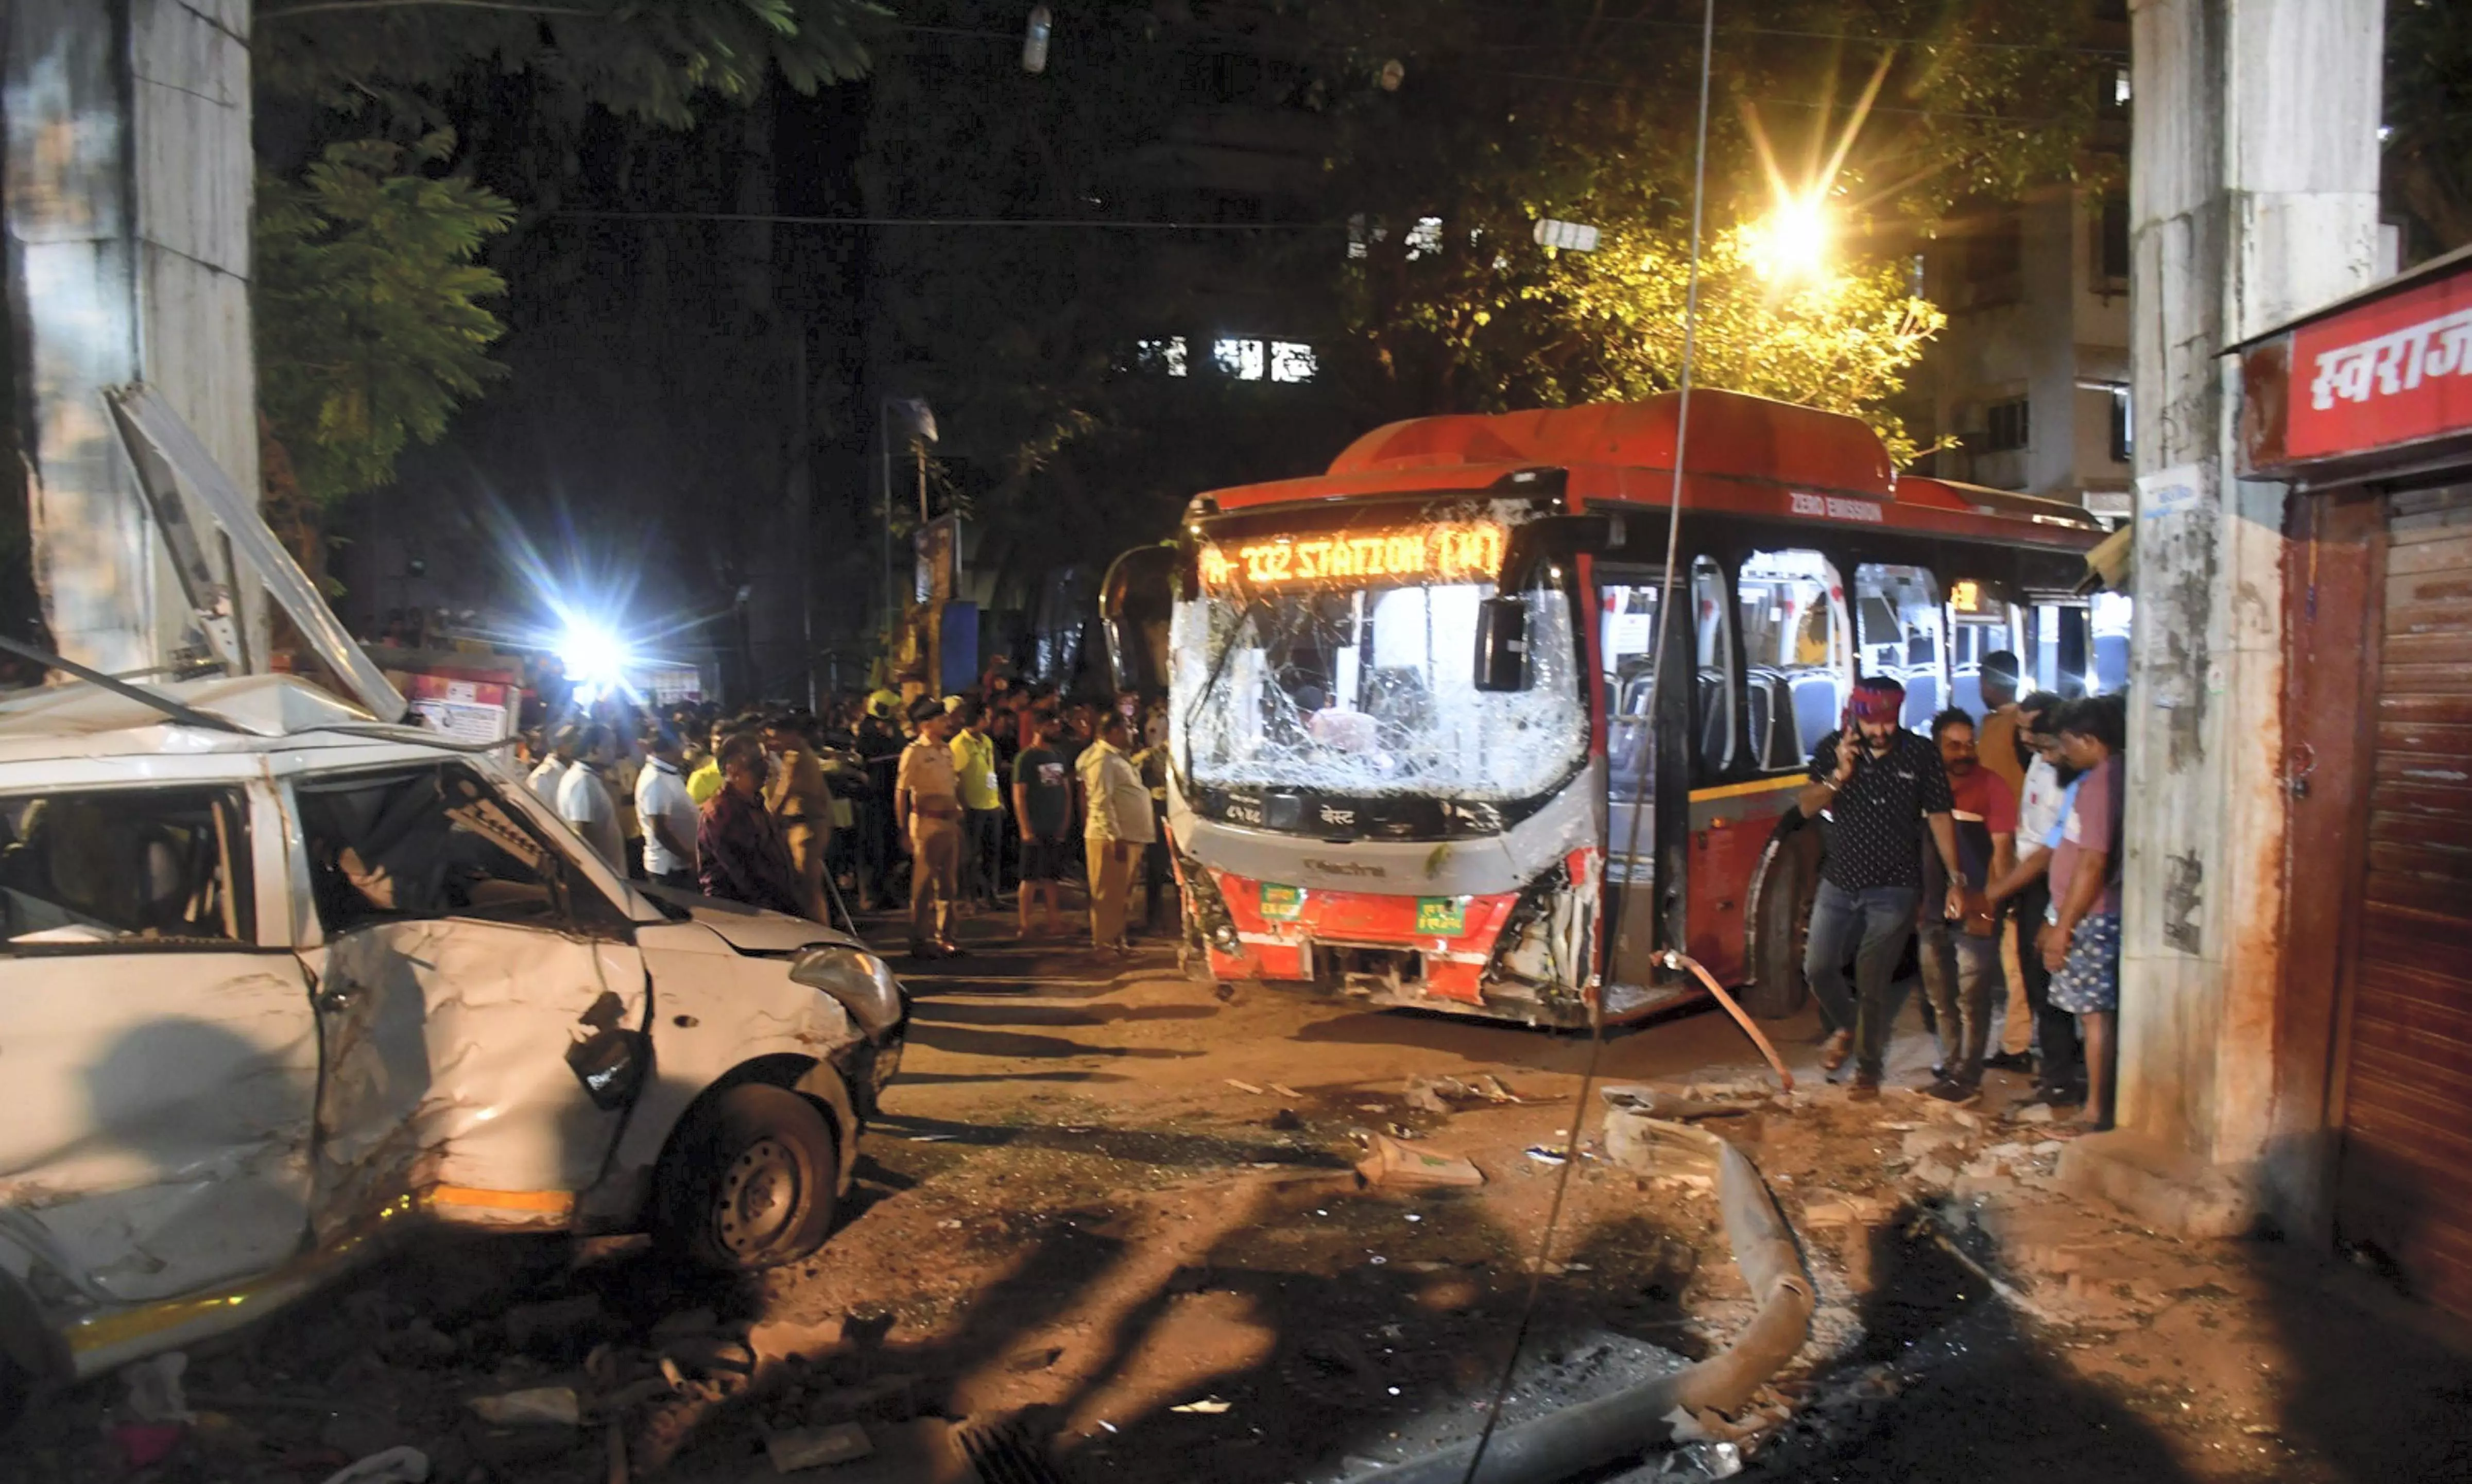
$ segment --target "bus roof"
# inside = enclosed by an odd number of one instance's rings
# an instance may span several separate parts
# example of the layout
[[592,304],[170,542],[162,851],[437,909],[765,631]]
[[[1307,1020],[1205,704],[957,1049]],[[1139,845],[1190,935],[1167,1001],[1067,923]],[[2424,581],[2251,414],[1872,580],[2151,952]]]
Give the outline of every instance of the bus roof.
[[[1695,389],[1683,492],[1684,509],[1865,526],[2082,550],[2102,540],[2103,530],[2081,507],[2064,502],[1896,472],[1878,436],[1858,418],[1735,392]],[[1500,487],[1507,494],[1541,470],[1562,470],[1574,508],[1603,503],[1662,506],[1669,503],[1681,398],[1665,392],[1640,401],[1491,414],[1453,414],[1412,419],[1378,427],[1346,447],[1322,475],[1230,487],[1202,497],[1221,510]]]

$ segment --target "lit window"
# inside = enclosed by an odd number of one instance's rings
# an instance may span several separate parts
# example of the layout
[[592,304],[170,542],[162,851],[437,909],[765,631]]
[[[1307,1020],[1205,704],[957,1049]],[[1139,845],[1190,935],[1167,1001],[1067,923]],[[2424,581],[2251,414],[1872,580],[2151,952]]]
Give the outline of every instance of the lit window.
[[1366,216],[1360,213],[1348,217],[1346,257],[1352,260],[1361,260],[1367,256],[1369,243],[1381,240],[1382,234],[1378,227],[1369,227]]
[[1218,367],[1224,374],[1239,380],[1258,381],[1263,379],[1265,372],[1265,345],[1262,341],[1249,339],[1222,339],[1214,342],[1213,359]]
[[1285,383],[1303,383],[1311,381],[1318,371],[1318,360],[1314,348],[1309,344],[1297,342],[1272,342],[1270,346],[1269,375],[1271,381]]
[[2112,91],[2112,102],[2115,106],[2126,106],[2131,100],[2131,77],[2129,69],[2123,67],[2115,70]]
[[1143,370],[1174,377],[1188,376],[1188,345],[1183,336],[1137,341],[1137,362]]
[[1406,255],[1411,262],[1427,255],[1438,255],[1442,245],[1442,220],[1438,216],[1420,217],[1405,238]]

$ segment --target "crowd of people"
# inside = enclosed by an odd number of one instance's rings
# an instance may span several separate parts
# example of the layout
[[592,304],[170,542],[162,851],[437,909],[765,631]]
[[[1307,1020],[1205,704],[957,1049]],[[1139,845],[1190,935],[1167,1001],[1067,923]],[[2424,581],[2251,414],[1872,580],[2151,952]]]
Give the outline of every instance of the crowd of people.
[[1091,946],[1105,953],[1129,953],[1136,889],[1147,891],[1138,921],[1143,930],[1173,931],[1178,913],[1164,835],[1166,705],[1128,694],[1108,705],[1066,698],[1050,686],[1018,684],[1001,667],[960,695],[906,696],[894,687],[839,695],[820,715],[796,708],[725,715],[706,703],[650,709],[606,699],[557,725],[525,732],[517,754],[530,790],[615,868],[662,886],[832,923],[837,904],[870,910],[908,901],[909,953],[919,959],[961,954],[953,926],[961,913],[1002,910],[1009,894],[1020,937],[1064,936],[1067,892],[1085,896]]
[[1842,727],[1818,742],[1797,806],[1823,828],[1824,854],[1803,967],[1828,1029],[1820,1062],[1833,1076],[1853,1060],[1852,1096],[1877,1097],[1891,1025],[1917,977],[1939,1053],[1926,1094],[1956,1104],[1977,1099],[1986,1067],[2036,1075],[2032,1099],[2078,1109],[2081,1123],[2110,1126],[2121,948],[2119,884],[2125,710],[2118,695],[2065,699],[2045,691],[2019,697],[2020,663],[2005,650],[1985,656],[1980,674],[1986,714],[1946,709],[1932,719],[1929,738],[1902,726],[1906,693],[1894,679],[1868,677],[1857,682]]

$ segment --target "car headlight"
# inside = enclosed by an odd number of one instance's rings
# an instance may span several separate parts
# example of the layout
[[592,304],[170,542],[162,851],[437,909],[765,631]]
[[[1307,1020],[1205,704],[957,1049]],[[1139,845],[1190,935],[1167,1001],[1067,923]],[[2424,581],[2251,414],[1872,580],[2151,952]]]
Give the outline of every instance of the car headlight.
[[819,990],[837,1000],[870,1040],[880,1040],[907,1020],[906,996],[886,961],[875,955],[856,948],[829,946],[809,949],[795,961],[789,976],[794,981]]

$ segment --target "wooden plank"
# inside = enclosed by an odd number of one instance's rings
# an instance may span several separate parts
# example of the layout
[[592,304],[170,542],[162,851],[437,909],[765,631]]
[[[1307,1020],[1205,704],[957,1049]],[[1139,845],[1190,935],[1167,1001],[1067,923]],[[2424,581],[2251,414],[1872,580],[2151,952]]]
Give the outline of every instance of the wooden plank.
[[2472,669],[2460,663],[2442,660],[2417,661],[2407,658],[2387,665],[2384,675],[2385,689],[2389,694],[2448,695],[2472,694]]
[[2389,719],[2425,723],[2455,723],[2472,721],[2472,697],[2457,695],[2402,695],[2381,694],[2374,702],[2375,714],[2382,722]]
[[2387,686],[2390,691],[2407,691],[2413,688],[2403,679],[2425,666],[2460,666],[2472,663],[2472,626],[2455,626],[2432,632],[2389,632],[2384,640],[2387,662],[2397,671]]
[[2456,1007],[2472,1016],[2472,981],[2459,970],[2435,967],[2424,958],[2397,962],[2365,953],[2360,962],[2359,984],[2365,998],[2372,992],[2397,1001],[2408,1001],[2438,1007]]
[[2455,508],[2472,509],[2472,483],[2437,486],[2391,493],[2387,498],[2387,509],[2389,519],[2423,512]]
[[2472,833],[2472,790],[2445,790],[2412,788],[2389,783],[2378,790],[2377,808],[2369,816],[2368,838],[2421,839],[2434,828]]
[[2472,962],[2472,919],[2467,919],[2465,905],[2456,901],[2435,911],[2414,911],[2400,905],[2365,901],[2361,923],[2363,954],[2412,965],[2444,963],[2453,966]]
[[2397,575],[2410,576],[2457,570],[2472,570],[2472,554],[2452,542],[2424,542],[2389,548],[2387,569],[2390,579]]
[[2472,851],[2447,848],[2420,841],[2405,844],[2372,841],[2366,856],[2372,874],[2388,872],[2417,877],[2426,883],[2456,883],[2466,895],[2472,895]]
[[2421,753],[2460,758],[2472,758],[2472,722],[2421,721],[2381,717],[2374,727],[2374,744],[2381,753],[2401,752]]
[[2366,902],[2442,916],[2449,915],[2460,909],[2464,889],[2459,884],[2442,881],[2425,880],[2417,876],[2371,869],[2365,873],[2364,895]]
[[2385,597],[2385,611],[2390,624],[2397,615],[2417,615],[2426,610],[2443,619],[2460,610],[2454,606],[2472,599],[2472,568],[2398,576],[2389,584]]
[[2355,1037],[2362,1037],[2365,1030],[2377,1030],[2382,1041],[2356,1040],[2353,1049],[2353,1101],[2365,1108],[2383,1107],[2418,1117],[2424,1114],[2434,1128],[2444,1128],[2450,1137],[2464,1141],[2467,1158],[2472,1153],[2472,1071],[2444,1064],[2444,1045],[2414,1042],[2386,1034],[2387,1027],[2365,1026],[2355,1021]]

